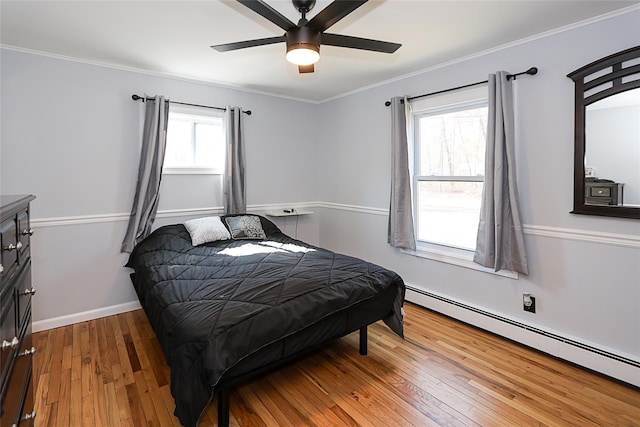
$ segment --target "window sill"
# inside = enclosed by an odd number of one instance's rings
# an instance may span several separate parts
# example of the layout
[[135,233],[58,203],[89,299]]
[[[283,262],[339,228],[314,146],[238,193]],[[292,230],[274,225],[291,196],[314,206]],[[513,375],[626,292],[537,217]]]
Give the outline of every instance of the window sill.
[[453,248],[445,248],[447,247],[437,248],[418,245],[416,250],[410,250],[402,249],[401,252],[410,255],[433,260],[454,265],[479,271],[514,279],[518,279],[519,275],[517,272],[505,270],[496,271],[473,262],[473,252],[461,250]]
[[172,175],[223,175],[223,171],[218,169],[202,167],[170,167],[166,168],[163,168],[163,174]]

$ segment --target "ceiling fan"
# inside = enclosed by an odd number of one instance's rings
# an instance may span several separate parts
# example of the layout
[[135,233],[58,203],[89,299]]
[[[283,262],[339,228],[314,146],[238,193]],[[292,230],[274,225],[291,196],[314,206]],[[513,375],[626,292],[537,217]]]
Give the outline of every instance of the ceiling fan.
[[337,34],[325,33],[327,29],[365,3],[368,0],[337,0],[331,3],[310,20],[306,20],[306,15],[314,6],[317,0],[291,0],[294,6],[302,16],[297,25],[274,9],[262,0],[236,0],[242,4],[270,21],[284,30],[285,34],[281,36],[250,40],[211,46],[215,50],[223,52],[283,42],[287,44],[287,60],[297,65],[300,73],[309,73],[314,72],[314,65],[319,59],[320,44],[326,45],[388,53],[394,53],[402,44]]

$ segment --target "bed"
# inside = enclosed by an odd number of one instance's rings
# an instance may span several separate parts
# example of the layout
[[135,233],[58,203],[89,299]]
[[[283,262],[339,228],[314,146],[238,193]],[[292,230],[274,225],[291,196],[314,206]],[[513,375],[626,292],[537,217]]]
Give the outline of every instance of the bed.
[[229,390],[237,384],[355,331],[360,331],[360,354],[367,354],[367,325],[382,320],[398,335],[403,336],[402,309],[405,292],[403,280],[394,272],[363,260],[329,251],[289,237],[270,221],[262,216],[243,214],[201,219],[202,224],[214,218],[216,233],[199,232],[204,228],[191,222],[160,227],[137,245],[131,253],[127,266],[134,270],[131,277],[136,293],[164,351],[171,373],[171,391],[176,403],[175,415],[185,427],[195,426],[214,394],[218,392],[218,422],[221,427],[229,424]]

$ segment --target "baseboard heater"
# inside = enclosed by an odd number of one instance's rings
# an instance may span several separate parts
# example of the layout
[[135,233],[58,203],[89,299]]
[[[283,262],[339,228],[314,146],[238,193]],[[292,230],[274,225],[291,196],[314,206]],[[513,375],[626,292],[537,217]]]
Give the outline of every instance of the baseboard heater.
[[433,293],[407,285],[406,289],[423,295],[476,313],[505,323],[558,341],[617,361],[640,369],[640,362],[576,341],[538,328],[532,327],[526,324],[504,317],[492,313]]

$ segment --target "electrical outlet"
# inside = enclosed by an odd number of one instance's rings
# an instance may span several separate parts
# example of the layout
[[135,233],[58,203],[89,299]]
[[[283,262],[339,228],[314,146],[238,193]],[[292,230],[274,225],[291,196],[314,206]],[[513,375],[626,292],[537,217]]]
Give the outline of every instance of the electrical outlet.
[[536,311],[536,304],[535,297],[532,296],[528,293],[524,293],[523,296],[523,310],[531,313],[535,313]]

